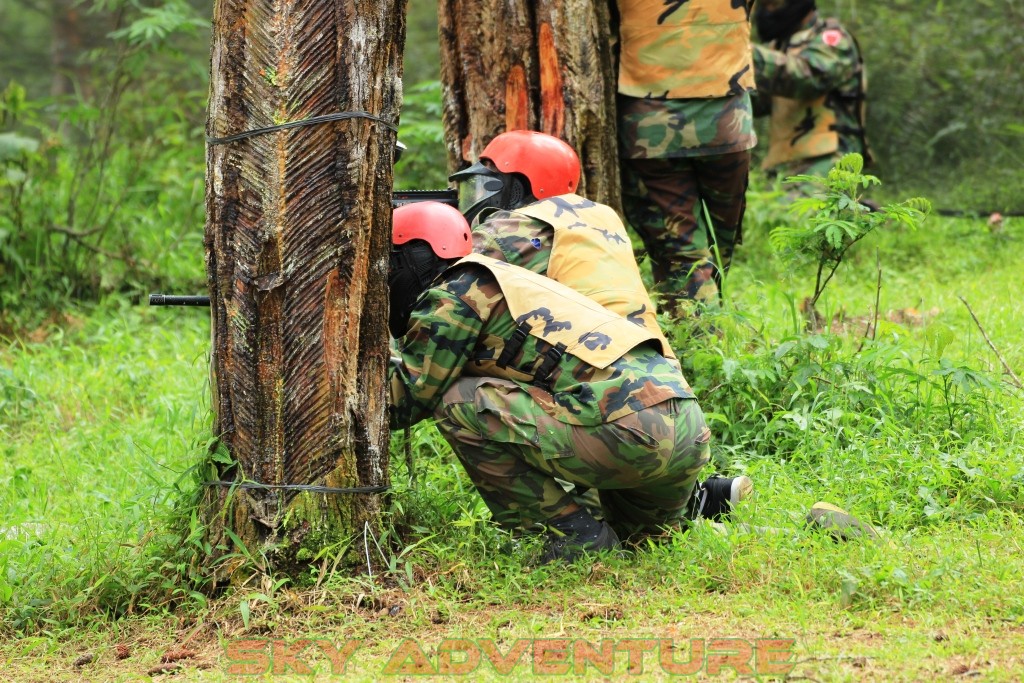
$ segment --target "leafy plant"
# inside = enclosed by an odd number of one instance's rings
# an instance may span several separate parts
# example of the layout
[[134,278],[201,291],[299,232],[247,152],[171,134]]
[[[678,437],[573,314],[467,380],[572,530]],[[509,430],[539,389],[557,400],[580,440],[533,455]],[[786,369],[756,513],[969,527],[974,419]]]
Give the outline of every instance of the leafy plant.
[[888,204],[876,210],[863,203],[863,190],[880,182],[877,177],[863,173],[863,157],[856,153],[843,156],[825,177],[802,175],[787,178],[785,182],[819,186],[823,192],[794,200],[791,212],[804,220],[773,229],[770,239],[771,244],[789,266],[811,261],[816,267],[814,291],[807,304],[813,327],[817,325],[813,308],[850,249],[874,230],[892,224],[914,230],[931,210],[930,202],[923,198],[914,198],[901,202]]

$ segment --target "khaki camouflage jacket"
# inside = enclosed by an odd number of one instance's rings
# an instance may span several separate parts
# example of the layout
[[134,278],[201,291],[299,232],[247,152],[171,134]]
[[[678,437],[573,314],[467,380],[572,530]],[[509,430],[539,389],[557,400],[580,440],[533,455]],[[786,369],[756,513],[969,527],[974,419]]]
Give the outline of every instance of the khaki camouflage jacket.
[[756,145],[750,96],[754,83],[750,48],[750,0],[617,0],[620,17],[620,60],[618,81],[619,149],[624,158],[671,158],[716,155],[747,151]]
[[763,165],[767,169],[789,162],[825,155],[858,152],[868,157],[862,126],[866,85],[866,76],[858,47],[852,36],[835,19],[823,19],[815,14],[807,26],[782,43],[754,46],[754,60],[757,89],[757,114],[770,113],[769,150]]
[[617,0],[620,50],[618,80],[618,93],[632,97],[673,99],[720,98],[751,90],[754,86],[750,48],[750,11],[753,0]]
[[[505,297],[493,273],[479,264],[463,262],[448,270],[424,293],[411,314],[409,331],[396,345],[397,355],[389,369],[392,428],[401,428],[434,415],[446,390],[463,375],[489,376],[488,371],[504,354],[506,344],[515,339],[510,361],[510,370],[528,373],[545,363],[554,346],[533,335],[515,336],[521,327],[511,314]],[[523,380],[515,380],[537,401],[538,409],[565,423],[590,426],[605,423],[673,398],[694,398],[678,369],[658,352],[656,343],[643,343],[598,368],[567,351],[549,372],[543,385]],[[514,266],[499,264],[534,278],[540,277]],[[542,307],[527,317],[541,320],[545,315]],[[548,320],[546,326],[565,326],[560,320]],[[542,277],[553,288],[565,288]],[[492,375],[507,377],[508,372]]]
[[[670,348],[658,323],[656,308],[642,280],[629,236],[620,218],[611,208],[574,194],[566,194],[539,201],[512,211],[495,211],[488,213],[473,227],[473,251],[552,278],[633,322],[649,330]],[[676,358],[670,349],[669,358]]]

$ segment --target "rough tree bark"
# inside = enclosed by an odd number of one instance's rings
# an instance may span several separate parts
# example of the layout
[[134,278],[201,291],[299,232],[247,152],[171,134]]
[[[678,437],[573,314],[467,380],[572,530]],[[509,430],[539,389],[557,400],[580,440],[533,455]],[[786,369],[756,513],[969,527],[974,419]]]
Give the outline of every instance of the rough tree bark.
[[[352,118],[270,132],[207,147],[207,221],[205,242],[212,315],[212,378],[216,432],[238,465],[218,465],[220,479],[274,485],[319,485],[337,488],[385,486],[388,482],[388,429],[386,412],[387,312],[386,273],[390,239],[394,128],[369,118]],[[208,133],[211,139],[337,112],[367,112],[397,125],[401,93],[401,58],[405,35],[405,0],[217,0],[214,11]],[[292,489],[210,487],[205,500],[213,541],[225,541],[225,526],[250,548],[273,549],[275,566],[283,569],[308,559],[325,544],[344,542],[368,523],[376,525],[381,506],[380,495],[299,492]]]
[[444,123],[451,170],[462,168],[475,161],[487,142],[504,130],[523,129],[536,130],[561,137],[578,150],[584,168],[579,193],[619,209],[620,197],[615,129],[615,81],[608,0],[439,0],[439,19],[442,79],[444,86]]

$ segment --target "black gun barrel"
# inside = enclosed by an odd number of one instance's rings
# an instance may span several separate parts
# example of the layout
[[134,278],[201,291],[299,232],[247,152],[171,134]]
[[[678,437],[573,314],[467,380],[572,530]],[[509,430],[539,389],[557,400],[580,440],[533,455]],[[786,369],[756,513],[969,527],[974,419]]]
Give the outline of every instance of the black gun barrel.
[[[458,208],[458,189],[438,189],[436,190],[404,190],[394,191],[392,199],[392,206],[396,207],[415,202],[430,201],[437,201]],[[174,295],[155,293],[149,295],[149,306],[187,306],[206,307],[210,306],[210,297],[202,295]]]
[[457,189],[438,189],[434,190],[397,190],[393,192],[392,199],[392,206],[396,207],[411,203],[425,201],[437,201],[458,208],[459,199]]
[[171,295],[155,293],[149,295],[149,305],[154,306],[210,306],[210,297],[203,295]]

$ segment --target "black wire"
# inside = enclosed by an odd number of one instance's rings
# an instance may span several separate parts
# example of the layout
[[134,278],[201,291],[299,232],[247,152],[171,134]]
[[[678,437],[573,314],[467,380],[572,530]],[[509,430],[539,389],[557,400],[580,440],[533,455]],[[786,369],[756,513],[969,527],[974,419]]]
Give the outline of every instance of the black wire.
[[333,121],[354,118],[366,118],[380,123],[393,131],[397,131],[397,126],[381,118],[364,111],[354,111],[350,112],[338,112],[285,123],[251,130],[224,137],[206,137],[207,144],[214,145],[224,144],[254,136],[286,129],[319,124]]
[[388,491],[393,487],[386,485],[342,488],[312,485],[286,484],[265,484],[257,482],[245,482],[213,480],[203,482],[202,486],[216,486],[238,488],[252,490],[284,490],[303,491],[315,493],[334,494],[374,494]]

